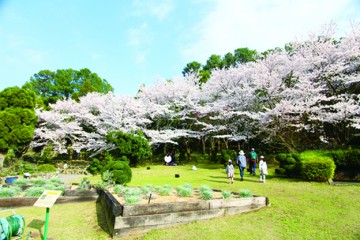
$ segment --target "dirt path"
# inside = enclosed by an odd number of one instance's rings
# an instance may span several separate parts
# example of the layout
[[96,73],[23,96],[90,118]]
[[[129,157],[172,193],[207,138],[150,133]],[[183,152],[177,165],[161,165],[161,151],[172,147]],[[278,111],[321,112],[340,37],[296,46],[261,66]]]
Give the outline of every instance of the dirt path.
[[61,181],[65,183],[67,183],[71,181],[76,179],[80,179],[84,177],[86,175],[74,174],[59,174],[58,176]]

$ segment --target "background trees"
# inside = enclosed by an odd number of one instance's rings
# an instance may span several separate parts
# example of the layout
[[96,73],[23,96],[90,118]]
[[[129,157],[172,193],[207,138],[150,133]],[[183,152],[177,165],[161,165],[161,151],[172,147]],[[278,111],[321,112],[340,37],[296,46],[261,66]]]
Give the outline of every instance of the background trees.
[[48,70],[42,70],[32,76],[29,81],[24,84],[23,88],[25,89],[34,91],[38,97],[39,95],[46,106],[54,103],[58,100],[65,100],[70,98],[76,101],[78,101],[80,97],[84,96],[88,93],[93,92],[105,93],[109,92],[113,92],[113,89],[109,83],[105,79],[101,79],[96,73],[92,73],[89,69],[85,68],[78,71],[71,69],[59,69],[55,72]]
[[0,167],[2,167],[5,156],[9,149],[13,150],[18,154],[24,151],[28,146],[32,139],[37,120],[34,109],[35,105],[35,93],[16,87],[10,87],[12,88],[7,88],[0,92]]

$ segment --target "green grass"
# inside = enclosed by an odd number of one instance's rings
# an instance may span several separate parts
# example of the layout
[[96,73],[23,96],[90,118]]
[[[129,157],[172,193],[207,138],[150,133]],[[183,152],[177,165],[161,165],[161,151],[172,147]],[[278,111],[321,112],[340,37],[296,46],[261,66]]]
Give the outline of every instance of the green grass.
[[[239,172],[236,168],[236,176],[234,184],[228,184],[224,168],[219,165],[197,164],[198,171],[191,170],[192,165],[171,167],[163,166],[151,166],[151,170],[146,170],[146,167],[134,168],[132,182],[127,186],[143,186],[147,184],[154,186],[162,186],[167,183],[174,187],[190,183],[195,189],[203,185],[216,189],[238,192],[243,189],[247,189],[256,195],[269,197],[271,205],[254,212],[223,217],[178,225],[170,228],[153,230],[143,235],[132,236],[120,239],[253,239],[257,238],[266,239],[360,239],[360,226],[359,222],[360,210],[360,185],[348,186],[331,186],[326,183],[307,182],[295,179],[279,178],[274,175],[274,168],[270,167],[266,184],[258,182],[259,176],[251,176],[246,173],[244,181],[239,181]],[[98,225],[95,202],[84,202],[73,204],[57,204],[52,207],[50,213],[49,238],[62,239],[111,239]],[[15,208],[16,212],[24,217],[27,223],[45,219],[45,209],[34,207],[27,207],[23,208]],[[88,177],[92,184],[100,181],[100,177]],[[25,233],[38,230],[27,227]],[[175,174],[180,174],[180,178],[175,178]]]

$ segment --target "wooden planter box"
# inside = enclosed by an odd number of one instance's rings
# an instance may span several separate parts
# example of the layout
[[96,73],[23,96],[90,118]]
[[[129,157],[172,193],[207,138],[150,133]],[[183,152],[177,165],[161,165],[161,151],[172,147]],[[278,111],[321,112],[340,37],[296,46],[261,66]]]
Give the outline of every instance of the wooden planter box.
[[222,216],[230,215],[257,210],[268,205],[269,202],[267,197],[262,197],[254,196],[250,198],[234,198],[228,199],[202,200],[190,202],[160,203],[149,204],[129,205],[123,205],[116,200],[112,194],[105,190],[100,192],[98,201],[105,218],[107,227],[112,237],[118,237],[130,235],[132,233],[146,232],[155,228],[161,228],[182,223],[207,219]]

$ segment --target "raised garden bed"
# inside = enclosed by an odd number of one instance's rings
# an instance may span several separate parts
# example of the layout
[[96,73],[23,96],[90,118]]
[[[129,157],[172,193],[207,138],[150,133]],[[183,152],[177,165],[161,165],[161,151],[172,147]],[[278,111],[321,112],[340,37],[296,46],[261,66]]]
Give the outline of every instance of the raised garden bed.
[[159,228],[168,227],[176,224],[207,219],[222,216],[230,215],[257,210],[268,205],[269,202],[267,197],[254,196],[247,198],[241,198],[234,193],[234,197],[230,199],[219,199],[205,200],[190,198],[187,200],[157,203],[151,202],[148,204],[124,205],[118,201],[119,198],[106,190],[100,190],[98,202],[100,214],[104,215],[107,229],[113,237],[119,237],[148,231],[155,228]]

